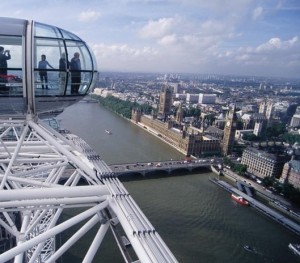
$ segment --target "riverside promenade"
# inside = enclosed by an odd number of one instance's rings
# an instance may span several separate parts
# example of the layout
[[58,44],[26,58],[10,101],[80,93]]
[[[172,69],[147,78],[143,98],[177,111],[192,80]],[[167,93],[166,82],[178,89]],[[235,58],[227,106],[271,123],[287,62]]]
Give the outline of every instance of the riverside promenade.
[[227,191],[231,193],[233,193],[243,197],[244,199],[248,201],[250,206],[256,210],[270,218],[286,228],[293,232],[297,235],[300,236],[300,225],[289,218],[278,212],[274,209],[271,208],[267,206],[255,199],[255,198],[251,197],[228,183],[222,180],[215,178],[210,178],[209,180],[215,184],[221,187]]

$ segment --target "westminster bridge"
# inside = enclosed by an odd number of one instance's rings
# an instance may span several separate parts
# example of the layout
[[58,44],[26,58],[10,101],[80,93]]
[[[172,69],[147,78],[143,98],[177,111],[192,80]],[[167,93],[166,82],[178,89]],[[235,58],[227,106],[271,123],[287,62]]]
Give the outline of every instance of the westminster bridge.
[[213,158],[204,158],[187,161],[188,160],[171,160],[163,161],[141,162],[131,163],[113,164],[109,165],[110,168],[116,176],[119,176],[131,174],[140,174],[144,176],[149,173],[161,172],[162,171],[166,172],[170,174],[174,171],[185,170],[190,172],[194,170],[204,168],[211,169],[211,166],[216,166],[222,163],[222,158]]

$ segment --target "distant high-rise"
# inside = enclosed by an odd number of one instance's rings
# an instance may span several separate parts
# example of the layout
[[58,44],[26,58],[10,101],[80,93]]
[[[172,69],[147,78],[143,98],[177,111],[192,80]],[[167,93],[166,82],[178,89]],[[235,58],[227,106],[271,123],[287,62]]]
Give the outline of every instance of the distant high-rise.
[[256,122],[255,123],[253,133],[254,135],[258,136],[260,135],[264,125],[263,126],[263,121],[258,121]]
[[259,108],[259,113],[263,114],[264,116],[266,113],[266,101],[262,101],[261,103],[260,101]]
[[224,156],[230,155],[232,153],[234,142],[235,135],[237,123],[237,118],[235,106],[234,106],[232,110],[229,113],[225,124],[223,140],[222,151]]
[[199,99],[199,95],[197,94],[193,94],[187,93],[186,96],[186,103],[189,104],[197,104]]
[[179,88],[180,84],[176,82],[168,82],[168,85],[173,88],[173,93],[175,93],[173,94],[178,93]]
[[274,112],[274,104],[273,102],[269,100],[268,101],[264,100],[266,101],[262,101],[259,108],[259,113],[262,113],[265,117],[267,121],[267,127],[270,127],[272,124],[274,120],[273,118]]
[[294,114],[291,120],[290,125],[290,126],[294,128],[295,127],[296,127],[300,126],[300,114]]
[[216,94],[206,94],[200,93],[198,99],[198,103],[201,104],[215,104],[216,100],[216,96],[217,98]]
[[270,120],[272,118],[273,110],[273,102],[271,101],[262,101],[260,104],[259,109],[259,113],[261,113],[265,115],[268,120]]
[[269,120],[271,120],[273,116],[274,107],[272,106],[274,106],[272,102],[270,101],[267,102],[266,114],[266,118]]
[[159,106],[158,113],[164,116],[168,115],[170,112],[172,104],[172,88],[166,85],[162,87],[160,94],[159,102]]

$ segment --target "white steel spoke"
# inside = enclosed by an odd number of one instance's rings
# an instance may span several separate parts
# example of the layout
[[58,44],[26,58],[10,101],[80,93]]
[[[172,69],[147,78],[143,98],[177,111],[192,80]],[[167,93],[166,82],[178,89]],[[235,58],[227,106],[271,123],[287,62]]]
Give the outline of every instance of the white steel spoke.
[[13,155],[12,156],[6,171],[3,178],[2,179],[0,187],[0,189],[4,189],[3,188],[6,182],[7,176],[9,175],[11,167],[12,167],[13,163],[17,156],[19,150],[22,144],[22,142],[24,139],[28,130],[28,126],[27,125],[23,132],[20,140],[16,147],[16,148]]
[[85,234],[97,223],[99,222],[99,220],[98,215],[94,215],[91,219],[80,228],[73,236],[68,239],[68,241],[63,244],[46,262],[54,262],[61,256],[76,242]]
[[82,262],[83,263],[88,263],[92,262],[97,251],[106,233],[109,228],[109,222],[104,223],[106,224],[101,225],[91,245]]
[[[122,242],[121,233],[127,236],[139,262],[177,262],[175,258],[119,180],[115,176],[107,164],[80,138],[71,134],[60,134],[54,130],[33,120],[32,115],[23,120],[0,120],[0,225],[10,241],[11,247],[0,255],[0,262],[6,262],[11,260],[16,263],[35,263],[54,262],[58,260],[94,226],[99,223],[99,228],[83,259],[84,263],[92,262],[99,248],[108,229],[112,231],[120,251],[126,262],[131,262],[130,256]],[[55,239],[65,231],[69,231],[73,225],[79,225],[79,229],[72,234],[60,247],[56,247]],[[65,221],[61,220],[66,211],[66,209],[76,208],[76,214],[71,218]]]
[[0,218],[0,225],[4,228],[11,234],[14,236],[17,236],[18,234],[18,233],[17,229],[15,229],[9,225]]
[[68,220],[60,224],[29,240],[15,247],[10,250],[5,252],[0,255],[0,262],[5,262],[16,256],[24,251],[25,251],[54,236],[80,222],[84,220],[97,212],[102,210],[103,209],[108,205],[108,201],[106,201],[102,203],[76,216],[75,216]]

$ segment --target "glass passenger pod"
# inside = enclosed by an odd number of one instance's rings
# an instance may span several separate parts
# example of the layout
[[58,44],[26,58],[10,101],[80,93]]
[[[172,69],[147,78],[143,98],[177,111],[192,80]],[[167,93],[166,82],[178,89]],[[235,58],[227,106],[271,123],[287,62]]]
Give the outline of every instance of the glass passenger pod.
[[79,37],[69,32],[59,28],[35,22],[34,25],[34,82],[35,102],[36,112],[41,113],[46,113],[54,109],[59,111],[79,100],[89,92],[94,86],[97,74],[96,69],[96,63],[92,53],[86,43],[82,41]]
[[[25,115],[28,110],[28,105],[34,105],[29,109],[38,114],[61,112],[66,107],[76,102],[92,90],[95,84],[97,76],[97,67],[94,56],[85,42],[75,35],[62,29],[52,26],[20,19],[0,18],[0,115]],[[29,42],[33,47],[28,47]],[[27,62],[32,60],[32,64]]]

